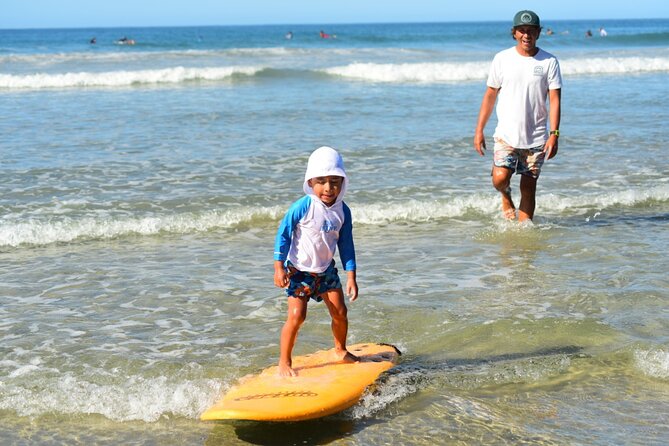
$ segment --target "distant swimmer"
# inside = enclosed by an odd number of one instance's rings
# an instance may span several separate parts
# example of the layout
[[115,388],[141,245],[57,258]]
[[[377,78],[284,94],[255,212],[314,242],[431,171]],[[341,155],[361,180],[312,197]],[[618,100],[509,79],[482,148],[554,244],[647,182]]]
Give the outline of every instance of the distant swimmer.
[[606,30],[602,27],[599,28],[599,33],[601,37],[606,37],[608,34]]
[[336,35],[332,34],[328,34],[321,30],[320,33],[320,37],[324,39],[329,39],[331,38],[336,39],[337,37]]
[[546,35],[550,35],[549,36],[554,34],[554,32],[551,28],[547,28]]
[[93,37],[90,41],[89,43],[92,44],[96,44],[97,42],[96,37]]
[[586,37],[589,38],[593,36],[593,35],[590,29],[588,29],[585,34]]
[[288,31],[290,32],[286,33],[285,37],[287,40],[291,40],[293,38],[293,34],[292,31]]

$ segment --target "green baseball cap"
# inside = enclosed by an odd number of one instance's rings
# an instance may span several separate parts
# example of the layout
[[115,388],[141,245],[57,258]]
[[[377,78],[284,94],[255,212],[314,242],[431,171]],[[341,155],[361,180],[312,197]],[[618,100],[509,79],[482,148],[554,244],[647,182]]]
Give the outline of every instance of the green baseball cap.
[[522,10],[518,12],[514,15],[513,27],[522,26],[535,26],[540,27],[540,20],[537,14],[530,10]]

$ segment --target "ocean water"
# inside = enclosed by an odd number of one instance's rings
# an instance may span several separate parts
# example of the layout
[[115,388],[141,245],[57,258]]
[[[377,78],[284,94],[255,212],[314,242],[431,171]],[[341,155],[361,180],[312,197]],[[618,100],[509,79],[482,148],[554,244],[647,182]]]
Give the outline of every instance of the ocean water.
[[[335,39],[319,39],[317,26],[24,30],[0,30],[0,443],[18,445],[85,444],[249,444],[430,445],[434,444],[661,445],[669,436],[669,263],[669,159],[666,155],[669,79],[669,20],[544,22],[557,33],[539,38],[539,45],[560,58],[564,79],[560,153],[541,172],[534,225],[511,224],[501,219],[499,198],[490,183],[491,154],[479,158],[471,143],[490,61],[496,52],[513,45],[507,23],[453,23],[326,26]],[[341,151],[351,180],[346,200],[353,212],[360,298],[349,306],[349,342],[391,342],[403,350],[403,359],[355,407],[326,419],[297,424],[203,423],[197,417],[239,378],[275,363],[287,301],[272,282],[273,237],[282,214],[299,196],[308,154],[322,144]],[[326,307],[312,303],[294,352],[300,355],[332,345]],[[123,35],[136,41],[134,46],[115,44]],[[494,116],[485,131],[491,147]],[[609,31],[605,39],[596,34],[600,25]]]

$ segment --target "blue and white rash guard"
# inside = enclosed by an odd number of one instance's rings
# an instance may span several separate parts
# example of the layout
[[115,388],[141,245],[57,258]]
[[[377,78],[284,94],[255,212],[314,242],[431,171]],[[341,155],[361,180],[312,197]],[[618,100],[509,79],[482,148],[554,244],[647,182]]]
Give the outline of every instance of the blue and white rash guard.
[[[338,247],[342,265],[346,271],[356,270],[355,253],[352,232],[352,221],[350,209],[343,201],[348,182],[341,157],[334,149],[324,146],[313,152],[309,159],[303,187],[306,196],[293,203],[280,224],[275,241],[274,259],[282,262],[289,261],[300,271],[316,273],[322,273],[328,268]],[[339,176],[344,178],[341,190],[334,204],[328,207],[313,193],[313,189],[308,185],[308,181],[314,177]]]
[[320,273],[324,272],[330,264],[338,247],[342,264],[347,271],[356,269],[355,254],[352,233],[351,213],[349,207],[342,201],[336,202],[333,206],[328,207],[318,199],[308,195],[293,203],[280,224],[277,234],[275,244],[274,260],[284,261],[289,260],[298,270],[307,272]]

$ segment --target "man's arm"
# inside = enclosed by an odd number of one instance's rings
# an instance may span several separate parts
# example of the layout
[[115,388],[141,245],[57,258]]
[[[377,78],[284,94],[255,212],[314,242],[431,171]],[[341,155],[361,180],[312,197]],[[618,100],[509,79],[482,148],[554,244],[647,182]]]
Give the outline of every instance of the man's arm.
[[493,111],[499,89],[491,87],[487,87],[481,104],[474,139],[474,148],[482,157],[484,154],[484,150],[486,146],[484,133],[484,129]]
[[[550,126],[549,130],[551,131],[559,130],[561,115],[561,89],[553,89],[549,91],[549,118]],[[554,134],[549,134],[549,138],[545,145],[544,151],[546,154],[546,159],[550,159],[557,155],[558,149],[558,143],[559,135],[552,133]]]

